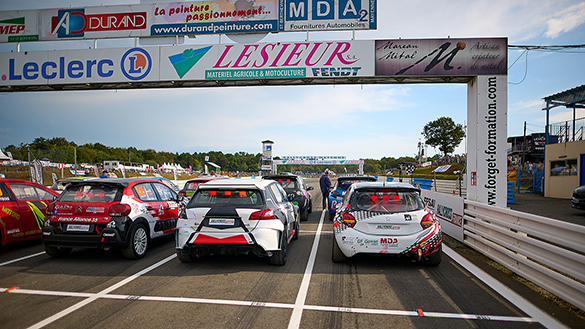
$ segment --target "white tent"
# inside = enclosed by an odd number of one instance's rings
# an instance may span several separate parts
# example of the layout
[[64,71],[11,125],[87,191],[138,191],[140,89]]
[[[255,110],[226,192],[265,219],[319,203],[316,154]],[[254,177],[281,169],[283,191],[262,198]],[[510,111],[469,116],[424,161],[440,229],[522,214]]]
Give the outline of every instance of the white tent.
[[6,156],[2,151],[0,148],[0,161],[9,161],[10,159],[10,157]]

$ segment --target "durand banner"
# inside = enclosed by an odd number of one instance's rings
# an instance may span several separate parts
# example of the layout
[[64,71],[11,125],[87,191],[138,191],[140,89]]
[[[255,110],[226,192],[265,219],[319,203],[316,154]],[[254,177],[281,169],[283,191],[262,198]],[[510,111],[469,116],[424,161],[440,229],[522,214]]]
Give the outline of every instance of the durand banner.
[[35,10],[7,11],[0,11],[0,42],[13,42],[115,38],[226,34],[245,34],[279,32],[354,30],[376,29],[376,0],[216,0],[205,1],[167,2],[148,4],[77,7]]

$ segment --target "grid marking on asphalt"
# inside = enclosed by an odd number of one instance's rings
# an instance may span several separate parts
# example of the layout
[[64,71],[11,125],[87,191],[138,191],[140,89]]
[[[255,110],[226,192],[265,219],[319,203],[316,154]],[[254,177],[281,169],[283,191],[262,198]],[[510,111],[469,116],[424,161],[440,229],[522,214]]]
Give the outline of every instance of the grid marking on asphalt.
[[[484,272],[448,247],[443,248],[445,254],[461,265],[500,294],[531,317],[519,317],[473,314],[449,313],[424,311],[420,309],[414,311],[356,308],[310,305],[304,305],[306,299],[321,234],[330,232],[322,230],[325,212],[323,211],[315,237],[308,262],[295,304],[261,302],[194,298],[155,296],[142,296],[109,294],[113,291],[175,258],[174,254],[97,293],[81,293],[22,289],[18,287],[0,288],[0,292],[67,297],[86,298],[70,307],[28,328],[41,328],[69,314],[98,299],[120,299],[138,301],[184,302],[191,303],[276,308],[293,309],[289,323],[288,329],[299,329],[303,311],[308,310],[347,313],[374,314],[384,315],[462,319],[473,320],[484,320],[533,323],[538,322],[548,328],[557,328],[565,326],[543,312]],[[0,264],[2,266],[43,254],[42,252]]]

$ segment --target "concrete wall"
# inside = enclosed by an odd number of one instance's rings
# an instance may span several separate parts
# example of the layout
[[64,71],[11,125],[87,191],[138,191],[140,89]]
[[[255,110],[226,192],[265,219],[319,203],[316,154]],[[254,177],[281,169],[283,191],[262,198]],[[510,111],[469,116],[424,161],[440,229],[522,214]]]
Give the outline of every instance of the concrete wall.
[[[585,154],[585,140],[580,141],[554,144],[545,145],[545,185],[544,196],[548,197],[570,199],[574,189],[579,186],[580,176],[581,169],[585,164],[581,163],[581,154]],[[551,175],[551,162],[562,160],[573,160],[577,159],[577,168],[576,175],[564,176],[555,176]]]

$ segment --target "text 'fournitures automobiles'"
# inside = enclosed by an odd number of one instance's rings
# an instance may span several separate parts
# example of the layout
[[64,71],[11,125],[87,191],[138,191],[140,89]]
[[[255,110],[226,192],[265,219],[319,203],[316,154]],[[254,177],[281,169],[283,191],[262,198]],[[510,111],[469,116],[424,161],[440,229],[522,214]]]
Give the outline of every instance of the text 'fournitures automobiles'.
[[334,218],[334,236],[332,250],[332,261],[341,262],[357,254],[383,254],[397,256],[406,256],[430,266],[436,266],[440,264],[442,255],[442,234],[440,222],[424,204],[420,196],[420,191],[411,185],[404,183],[374,182],[365,182],[352,185],[339,206]]
[[290,241],[298,239],[299,234],[298,207],[291,203],[282,187],[276,181],[252,178],[213,180],[199,186],[179,218],[176,233],[176,250],[179,260],[186,262],[193,261],[203,256],[228,254],[235,255],[251,253],[258,256],[268,256],[273,265],[284,265],[287,260],[287,248]]
[[47,210],[47,219],[43,227],[41,239],[46,252],[54,257],[67,255],[74,248],[86,248],[121,249],[125,258],[136,259],[144,256],[152,239],[170,236],[175,232],[181,198],[167,185],[151,179],[119,179],[103,178],[70,183],[55,202],[51,203]]

